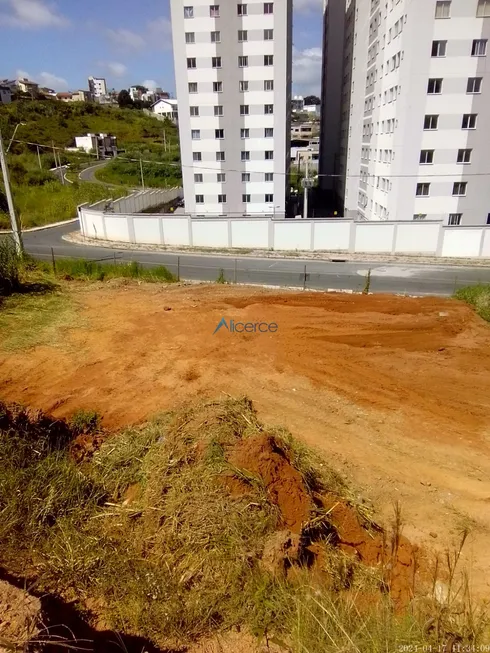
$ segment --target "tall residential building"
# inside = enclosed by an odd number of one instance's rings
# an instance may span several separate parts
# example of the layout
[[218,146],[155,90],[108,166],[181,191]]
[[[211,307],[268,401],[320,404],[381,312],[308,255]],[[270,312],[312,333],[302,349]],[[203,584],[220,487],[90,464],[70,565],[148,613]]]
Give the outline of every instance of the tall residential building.
[[[344,205],[344,216],[363,220],[441,220],[450,225],[474,225],[490,223],[490,155],[487,141],[490,130],[490,50],[490,0],[327,0],[325,10],[324,106],[329,100],[329,85],[342,101],[330,107],[331,117],[324,114],[322,140],[322,173],[341,177],[324,177],[322,183],[335,191]],[[339,87],[339,57],[342,61],[342,73]],[[338,38],[339,29],[342,35],[341,44]]]
[[171,10],[177,98],[179,105],[179,128],[186,212],[199,215],[211,214],[224,215],[270,214],[282,218],[285,213],[289,166],[291,64],[292,56],[292,0],[234,2],[227,0],[221,4],[210,4],[205,0],[185,0],[194,4],[184,4],[183,0],[171,0]]
[[106,80],[103,78],[95,78],[91,76],[88,79],[88,83],[89,91],[93,98],[98,98],[107,96],[107,91]]

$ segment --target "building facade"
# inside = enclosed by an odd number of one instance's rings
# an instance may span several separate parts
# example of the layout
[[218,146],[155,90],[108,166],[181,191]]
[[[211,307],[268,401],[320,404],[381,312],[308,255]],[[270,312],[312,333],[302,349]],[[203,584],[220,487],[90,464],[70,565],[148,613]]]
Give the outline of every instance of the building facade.
[[[329,70],[336,69],[337,79],[333,91],[341,96],[340,105],[325,107],[322,122],[321,172],[341,175],[321,182],[333,188],[344,205],[344,216],[363,220],[441,220],[450,226],[486,224],[490,219],[490,153],[486,140],[490,127],[490,0],[327,0],[325,30],[327,48],[343,22],[342,43],[336,45],[342,53],[342,73],[340,86],[338,82],[338,54],[326,52],[324,67],[324,89],[328,103]],[[327,113],[330,109],[333,124],[340,124],[340,130],[333,135]]]
[[211,5],[205,0],[171,0],[172,29],[179,118],[180,141],[186,211],[195,214],[237,215],[268,214],[284,217],[288,189],[291,94],[292,22],[292,0],[233,2]]
[[11,98],[12,94],[11,89],[9,86],[4,86],[0,84],[0,104],[7,104],[11,103]]
[[92,76],[88,78],[88,86],[91,96],[95,99],[107,96],[107,89],[106,80],[103,78],[96,78]]

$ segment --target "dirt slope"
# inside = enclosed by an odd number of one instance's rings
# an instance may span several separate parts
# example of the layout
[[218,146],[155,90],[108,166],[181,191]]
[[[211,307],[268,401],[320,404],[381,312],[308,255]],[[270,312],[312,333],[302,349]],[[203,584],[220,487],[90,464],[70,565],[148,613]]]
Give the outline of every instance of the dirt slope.
[[[67,417],[80,407],[93,408],[104,414],[107,428],[140,421],[149,415],[195,397],[246,394],[254,401],[263,419],[281,424],[319,449],[389,515],[393,501],[400,500],[407,524],[404,532],[419,544],[429,540],[442,550],[453,541],[462,525],[472,526],[471,546],[465,551],[480,592],[490,595],[488,532],[490,521],[490,328],[463,304],[441,299],[284,293],[278,294],[267,290],[221,286],[137,287],[130,285],[75,291],[82,306],[79,329],[66,331],[63,348],[40,347],[27,353],[6,354],[0,350],[0,398],[28,404]],[[231,334],[223,330],[212,335],[221,317],[238,321],[274,321],[280,326],[276,334]]]

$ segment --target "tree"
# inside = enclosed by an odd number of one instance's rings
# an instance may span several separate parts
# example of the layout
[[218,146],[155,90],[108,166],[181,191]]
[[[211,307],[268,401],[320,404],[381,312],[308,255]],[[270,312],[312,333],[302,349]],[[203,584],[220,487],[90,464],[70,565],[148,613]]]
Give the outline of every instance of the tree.
[[129,93],[126,89],[122,89],[124,90],[121,90],[118,96],[118,104],[120,108],[125,108],[129,107],[129,108],[133,107],[134,104],[132,99]]
[[321,101],[318,97],[313,95],[309,95],[304,98],[304,104],[308,106],[313,105],[320,105]]

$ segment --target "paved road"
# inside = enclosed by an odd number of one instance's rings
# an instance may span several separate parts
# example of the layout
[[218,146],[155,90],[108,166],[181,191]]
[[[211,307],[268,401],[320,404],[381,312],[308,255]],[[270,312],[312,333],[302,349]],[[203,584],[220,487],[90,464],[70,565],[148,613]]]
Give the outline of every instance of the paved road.
[[367,272],[371,269],[371,292],[401,293],[406,294],[451,296],[456,288],[483,282],[490,283],[490,267],[466,267],[441,265],[391,264],[376,262],[343,262],[315,261],[303,259],[281,259],[240,257],[234,258],[220,255],[200,254],[179,254],[98,247],[86,245],[77,245],[62,240],[62,235],[75,231],[78,227],[76,223],[23,234],[27,251],[37,258],[50,261],[52,247],[56,258],[76,257],[98,260],[138,261],[146,267],[165,265],[174,273],[180,268],[180,278],[191,280],[216,281],[222,268],[227,281],[235,280],[235,260],[236,264],[236,280],[240,283],[303,287],[305,264],[307,273],[306,287],[313,289],[328,289],[361,291],[365,288]]
[[86,168],[79,173],[79,180],[87,182],[95,183],[109,187],[115,187],[116,185],[103,182],[97,179],[95,175],[96,170],[105,167],[113,159],[108,159],[92,166]]

